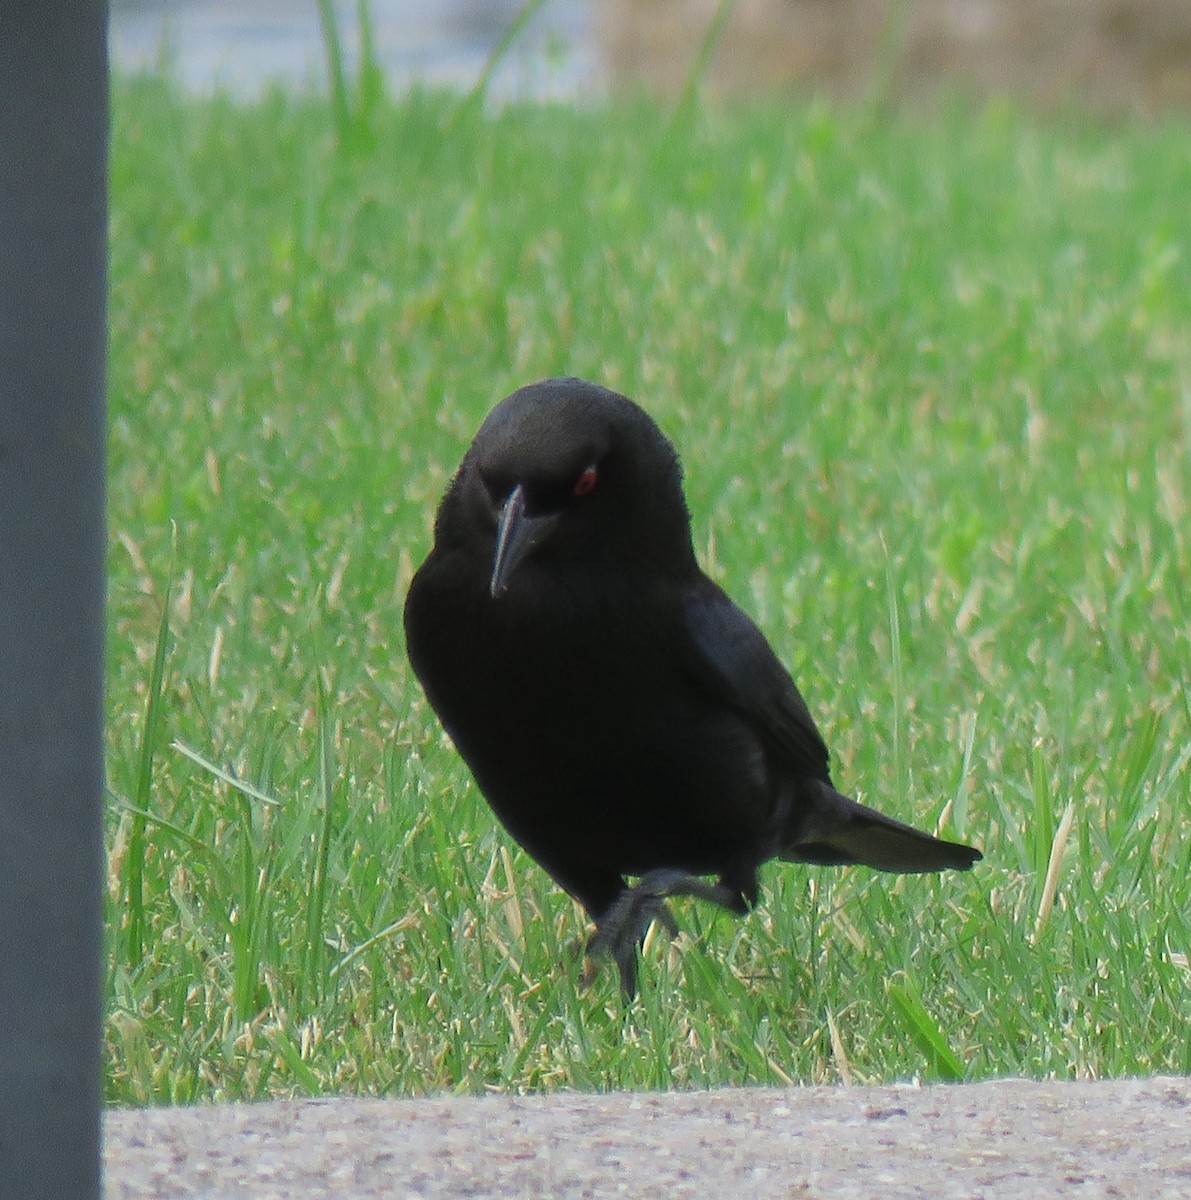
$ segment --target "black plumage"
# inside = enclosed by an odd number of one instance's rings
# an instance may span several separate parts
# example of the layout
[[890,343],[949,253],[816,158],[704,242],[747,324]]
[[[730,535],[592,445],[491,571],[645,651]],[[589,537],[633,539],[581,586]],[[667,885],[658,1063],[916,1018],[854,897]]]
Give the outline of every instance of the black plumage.
[[627,994],[635,991],[637,946],[651,919],[676,930],[664,897],[692,894],[742,913],[758,899],[757,867],[771,858],[830,865],[859,864],[894,873],[968,868],[982,856],[975,849],[929,836],[842,796],[830,782],[827,749],[799,692],[758,628],[697,565],[676,452],[651,418],[626,397],[579,379],[556,379],[522,388],[498,405],[480,428],[438,510],[433,549],[412,582],[404,611],[408,654],[425,692],[499,819],[533,858],[587,909],[598,928],[591,949],[611,952]]

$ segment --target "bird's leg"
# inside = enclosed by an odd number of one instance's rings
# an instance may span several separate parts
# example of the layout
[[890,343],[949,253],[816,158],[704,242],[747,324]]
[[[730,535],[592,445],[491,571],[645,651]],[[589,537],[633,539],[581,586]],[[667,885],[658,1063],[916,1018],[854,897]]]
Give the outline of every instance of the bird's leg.
[[678,926],[665,901],[667,897],[689,896],[708,901],[735,912],[744,912],[747,906],[740,892],[722,883],[713,883],[678,869],[660,868],[647,873],[634,886],[626,888],[597,920],[597,930],[588,945],[589,956],[610,955],[619,971],[623,993],[628,1000],[636,994],[637,968],[637,953],[651,922],[658,921],[673,940],[678,934]]

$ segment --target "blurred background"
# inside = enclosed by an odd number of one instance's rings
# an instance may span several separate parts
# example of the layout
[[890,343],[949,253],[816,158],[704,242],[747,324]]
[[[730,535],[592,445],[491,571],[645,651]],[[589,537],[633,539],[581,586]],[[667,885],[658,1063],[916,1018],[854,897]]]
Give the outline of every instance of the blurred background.
[[[377,61],[397,91],[416,83],[472,87],[520,17],[531,14],[491,77],[489,91],[500,98],[571,99],[627,88],[665,95],[680,91],[706,53],[705,86],[722,95],[743,95],[759,90],[931,104],[946,96],[1013,96],[1037,107],[1082,106],[1107,113],[1167,111],[1191,107],[1191,0],[543,0],[369,0]],[[222,88],[241,95],[257,94],[271,83],[303,84],[320,79],[324,53],[318,0],[112,0],[112,50],[118,68],[168,66],[187,87],[201,91]],[[331,5],[349,66],[360,53],[358,0],[340,0]]]

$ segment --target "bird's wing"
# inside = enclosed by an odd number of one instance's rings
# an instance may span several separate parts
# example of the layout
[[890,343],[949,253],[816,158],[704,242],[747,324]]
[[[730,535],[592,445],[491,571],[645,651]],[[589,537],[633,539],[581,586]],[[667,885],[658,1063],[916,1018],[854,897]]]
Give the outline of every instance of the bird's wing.
[[684,621],[689,639],[690,665],[704,686],[712,689],[720,700],[743,714],[765,742],[794,768],[828,782],[828,750],[800,693],[758,627],[720,588],[706,578],[684,598]]

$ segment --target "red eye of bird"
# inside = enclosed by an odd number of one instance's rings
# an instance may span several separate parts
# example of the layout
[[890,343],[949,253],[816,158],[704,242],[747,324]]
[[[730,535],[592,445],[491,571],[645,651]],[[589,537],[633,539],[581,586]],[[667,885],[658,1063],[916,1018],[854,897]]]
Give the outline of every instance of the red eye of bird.
[[573,493],[577,497],[586,495],[594,489],[598,480],[598,472],[595,466],[589,466],[583,471],[574,484]]

